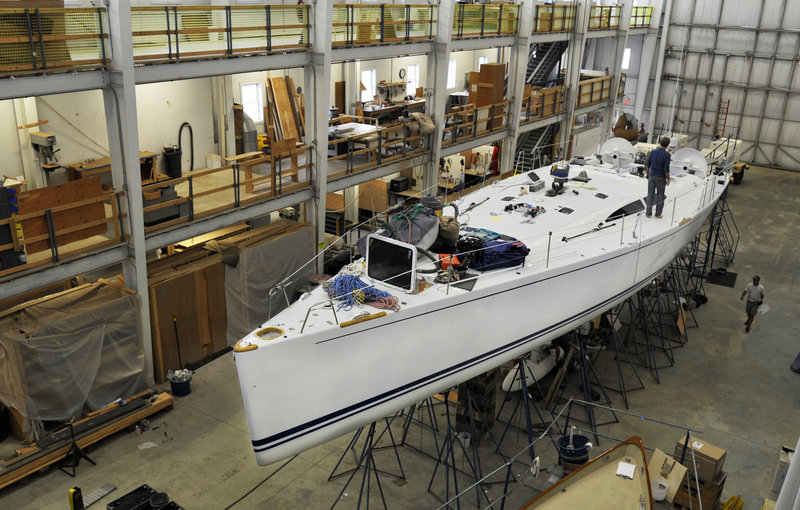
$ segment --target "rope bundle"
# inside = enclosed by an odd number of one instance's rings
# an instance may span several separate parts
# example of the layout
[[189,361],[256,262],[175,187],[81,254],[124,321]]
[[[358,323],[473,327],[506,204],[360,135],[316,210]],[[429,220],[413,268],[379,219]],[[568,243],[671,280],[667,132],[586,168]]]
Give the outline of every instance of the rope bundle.
[[387,292],[382,291],[366,284],[356,276],[347,274],[341,274],[323,284],[323,288],[331,299],[338,299],[342,301],[337,308],[339,310],[343,309],[347,311],[357,304],[364,303],[377,308],[386,309],[399,310],[398,299]]

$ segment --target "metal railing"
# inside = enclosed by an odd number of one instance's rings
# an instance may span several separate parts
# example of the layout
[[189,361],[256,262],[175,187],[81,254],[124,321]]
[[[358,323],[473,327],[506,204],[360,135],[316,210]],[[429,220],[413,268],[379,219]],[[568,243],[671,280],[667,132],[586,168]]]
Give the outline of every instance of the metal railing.
[[390,44],[434,40],[437,9],[437,5],[421,4],[400,5],[396,4],[337,4],[333,5],[332,43],[333,47],[341,47]]
[[26,199],[37,201],[37,197],[30,192],[19,193],[20,213],[0,221],[0,228],[10,228],[12,242],[0,245],[0,251],[11,250],[24,255],[23,264],[0,270],[0,277],[48,264],[56,264],[66,259],[83,255],[88,251],[122,243],[126,238],[122,229],[122,221],[127,215],[120,212],[120,201],[125,193],[108,191],[92,197],[61,205],[54,205],[47,208],[36,206],[26,207]]
[[[611,98],[612,76],[606,76],[580,81],[578,85],[578,91],[576,103],[576,107],[581,107],[606,101]],[[626,79],[626,75],[622,74],[620,78],[619,87],[617,93],[617,97],[622,97],[624,93]]]
[[7,75],[61,71],[85,70],[103,68],[108,64],[110,57],[107,14],[105,8],[57,8],[29,9],[12,8],[0,10],[0,76]]
[[573,5],[536,5],[535,10],[533,28],[533,33],[542,33],[572,31],[575,29],[575,23],[577,10],[577,6]]
[[457,4],[454,9],[452,35],[452,39],[461,39],[491,36],[513,35],[517,33],[518,23],[519,6],[511,4]]
[[618,6],[592,6],[590,12],[588,30],[596,30],[615,29],[619,27],[620,12],[621,8]]
[[537,120],[566,112],[567,94],[567,89],[561,85],[556,87],[544,88],[532,91],[523,98],[521,109],[520,125]]
[[472,104],[452,107],[451,112],[444,116],[444,127],[442,131],[443,147],[490,134],[497,131],[504,130],[508,127],[509,109],[510,102],[506,100],[499,103],[476,107]]
[[308,5],[265,5],[257,7],[241,6],[187,6],[131,7],[134,62],[142,63],[173,62],[177,61],[299,51],[307,51],[310,46],[309,32],[311,28]]
[[637,28],[649,27],[651,23],[652,12],[653,10],[652,6],[634,6],[632,10],[630,22],[630,27]]
[[[334,133],[330,135],[327,143],[329,151],[335,154],[328,157],[328,180],[332,181],[338,179],[397,161],[407,159],[428,152],[427,135],[420,135],[420,125],[418,121],[405,122],[401,121],[374,127],[373,131],[350,136],[341,136]],[[351,122],[369,123],[370,119],[355,117],[350,117]]]
[[189,202],[189,213],[145,228],[146,233],[209,216],[238,207],[267,201],[311,187],[311,151],[308,145],[293,147],[288,143],[283,151],[276,150],[274,141],[272,154],[254,153],[227,159],[232,163],[221,167],[188,172],[178,178],[142,185],[142,192],[146,198],[152,193],[158,194],[165,184],[176,187],[178,198],[142,208],[145,215],[166,208],[174,208]]

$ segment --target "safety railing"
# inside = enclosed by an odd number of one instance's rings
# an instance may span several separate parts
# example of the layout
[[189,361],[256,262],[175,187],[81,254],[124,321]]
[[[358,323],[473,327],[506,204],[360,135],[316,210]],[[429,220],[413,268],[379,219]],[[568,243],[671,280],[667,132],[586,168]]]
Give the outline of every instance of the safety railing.
[[[577,107],[587,106],[609,100],[611,98],[612,76],[605,76],[596,78],[579,81],[578,92],[576,103]],[[617,92],[616,97],[622,97],[624,94],[626,75],[622,74],[620,78],[619,86]]]
[[335,4],[333,8],[332,43],[333,47],[342,47],[391,44],[430,40],[434,40],[437,9],[437,5],[421,4],[400,5],[396,4]]
[[535,10],[533,28],[533,33],[542,33],[572,31],[575,29],[575,23],[577,10],[577,6],[573,5],[548,5],[536,5]]
[[407,159],[428,152],[427,135],[420,134],[420,125],[418,121],[396,122],[379,126],[355,122],[365,127],[358,132],[338,132],[334,127],[329,133],[328,142],[328,180],[335,180],[397,161]]
[[615,29],[619,27],[620,10],[620,6],[592,6],[590,12],[588,30],[596,30]]
[[477,107],[471,104],[463,106],[452,106],[450,113],[445,115],[444,129],[442,131],[443,147],[487,135],[497,131],[503,130],[508,127],[509,109],[510,102],[506,100],[500,103]]
[[652,12],[653,10],[652,6],[633,6],[631,15],[630,24],[630,28],[638,28],[649,27],[651,23]]
[[238,207],[266,201],[311,187],[311,152],[309,146],[298,146],[292,141],[276,141],[271,144],[271,154],[255,152],[227,158],[230,164],[216,168],[191,171],[178,178],[150,183],[141,187],[146,204],[161,198],[166,185],[175,189],[175,198],[144,206],[143,211],[146,219],[150,215],[165,219],[145,228],[146,233],[209,216]]
[[452,35],[452,39],[461,39],[491,36],[513,35],[517,33],[518,23],[519,6],[511,4],[456,4],[454,9]]
[[[121,192],[106,191],[85,199],[59,205],[51,205],[53,198],[37,189],[32,192],[22,192],[17,195],[20,213],[0,221],[0,228],[10,228],[11,242],[0,245],[0,252],[15,253],[19,265],[0,266],[0,277],[48,264],[56,264],[72,257],[84,254],[88,251],[122,243],[125,239],[122,228],[122,221],[127,215],[120,212],[120,201],[125,194]],[[8,264],[9,258],[4,257],[3,262]],[[101,190],[98,182],[97,191]]]
[[110,60],[110,52],[108,40],[108,25],[106,8],[58,8],[26,9],[16,8],[0,9],[0,76],[31,73],[83,70],[104,68]]
[[520,125],[530,122],[562,113],[566,112],[567,89],[562,86],[532,90],[524,96],[522,103],[522,109],[520,119]]
[[258,7],[242,6],[187,6],[131,7],[134,62],[139,63],[152,63],[289,52],[298,51],[307,51],[310,45],[309,32],[311,28],[308,5],[263,5]]

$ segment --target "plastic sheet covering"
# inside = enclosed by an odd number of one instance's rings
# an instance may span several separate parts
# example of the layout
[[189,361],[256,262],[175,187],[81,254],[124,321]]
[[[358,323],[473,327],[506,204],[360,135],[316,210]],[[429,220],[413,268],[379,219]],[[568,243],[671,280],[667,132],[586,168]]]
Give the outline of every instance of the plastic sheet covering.
[[142,346],[139,313],[139,298],[120,289],[102,284],[89,284],[31,305],[0,319],[0,400],[18,410],[25,418],[25,432],[33,439],[41,438],[44,421],[63,421],[82,416],[85,409],[96,410],[119,398],[137,393],[146,386],[144,350]]
[[[231,346],[269,318],[271,300],[272,317],[287,306],[283,291],[279,290],[270,297],[270,290],[283,279],[311,260],[314,255],[314,245],[313,230],[309,227],[246,250],[241,253],[236,267],[227,266],[225,278],[227,317],[227,344]],[[311,262],[304,267],[286,284],[285,291],[292,301],[299,286],[308,284],[309,278],[316,273],[315,262]]]

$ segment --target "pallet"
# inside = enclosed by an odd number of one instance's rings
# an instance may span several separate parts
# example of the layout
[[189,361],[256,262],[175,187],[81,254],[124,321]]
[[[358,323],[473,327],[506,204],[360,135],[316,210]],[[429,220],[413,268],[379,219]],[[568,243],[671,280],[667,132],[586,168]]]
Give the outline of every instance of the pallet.
[[[12,466],[18,466],[0,474],[0,490],[32,474],[65,458],[70,451],[71,443],[67,443],[45,449],[34,448],[22,458],[14,459]],[[84,449],[117,432],[124,429],[157,412],[172,407],[173,403],[173,395],[163,392],[157,396],[155,401],[146,406],[101,427],[76,438],[76,443],[80,448]]]

